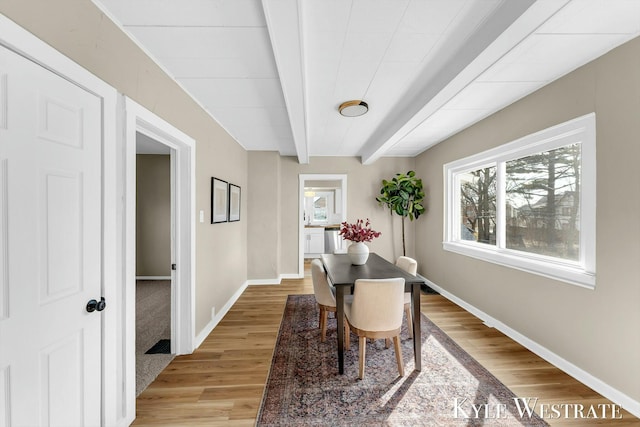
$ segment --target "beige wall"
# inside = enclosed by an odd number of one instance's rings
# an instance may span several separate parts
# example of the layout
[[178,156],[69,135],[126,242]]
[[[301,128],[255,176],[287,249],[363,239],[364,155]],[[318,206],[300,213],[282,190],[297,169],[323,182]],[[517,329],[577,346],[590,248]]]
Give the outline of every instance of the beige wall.
[[171,212],[170,155],[136,155],[136,276],[171,276]]
[[[216,176],[245,188],[247,183],[247,153],[229,135],[122,32],[89,0],[0,0],[0,12],[14,21],[123,93],[196,140],[196,211],[205,210],[205,218],[210,218],[210,177]],[[212,225],[207,221],[196,225],[196,335],[211,321],[211,308],[220,309],[246,280],[246,220],[232,223]],[[243,207],[247,201],[243,191]]]
[[249,181],[247,214],[249,243],[248,248],[248,279],[277,279],[281,273],[280,268],[280,244],[281,240],[279,230],[281,206],[280,199],[280,155],[276,152],[249,152]]
[[[640,206],[637,165],[640,154],[640,38],[630,42],[473,126],[422,154],[416,160],[416,170],[425,180],[428,197],[428,213],[418,222],[416,251],[421,273],[444,289],[500,321],[635,400],[640,401],[640,224],[638,217]],[[443,164],[493,147],[590,112],[596,112],[597,144],[597,244],[596,289],[590,290],[444,251],[442,247],[443,225]]]
[[[390,260],[402,254],[400,218],[395,215],[392,218],[387,209],[379,206],[375,199],[379,193],[382,179],[389,179],[399,172],[407,172],[415,167],[414,159],[406,158],[383,158],[370,165],[362,165],[358,157],[313,157],[308,165],[300,165],[295,157],[281,157],[275,161],[276,154],[264,152],[249,152],[249,162],[252,166],[249,171],[249,180],[252,184],[249,209],[255,212],[259,209],[266,213],[279,211],[279,224],[277,240],[273,238],[272,233],[268,226],[258,227],[251,222],[249,236],[249,246],[256,255],[262,268],[258,270],[252,256],[249,268],[249,279],[272,279],[281,274],[296,274],[298,270],[299,220],[299,174],[347,174],[347,219],[351,222],[359,218],[370,218],[373,229],[383,232],[381,236],[368,244],[371,250]],[[407,220],[407,255],[413,255],[414,241],[414,224]],[[265,194],[264,188],[259,191],[253,184],[258,181],[263,181],[269,194]],[[272,191],[279,188],[279,194]]]

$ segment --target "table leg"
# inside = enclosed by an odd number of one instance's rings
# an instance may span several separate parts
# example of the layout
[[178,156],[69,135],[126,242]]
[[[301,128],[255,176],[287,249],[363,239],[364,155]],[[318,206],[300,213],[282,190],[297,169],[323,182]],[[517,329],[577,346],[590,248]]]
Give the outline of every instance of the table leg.
[[338,350],[338,354],[339,374],[343,375],[344,371],[344,290],[345,286],[336,286],[336,307],[337,329]]
[[421,334],[421,323],[420,300],[421,287],[419,283],[413,283],[412,288],[413,331],[414,356],[415,364],[415,370],[420,371],[422,359],[421,358],[422,345]]

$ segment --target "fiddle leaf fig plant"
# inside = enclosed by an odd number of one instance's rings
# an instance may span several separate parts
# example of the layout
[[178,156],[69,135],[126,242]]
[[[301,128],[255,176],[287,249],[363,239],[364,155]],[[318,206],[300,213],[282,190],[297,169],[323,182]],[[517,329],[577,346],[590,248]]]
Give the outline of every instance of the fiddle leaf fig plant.
[[402,218],[402,239],[403,255],[406,255],[405,238],[405,218],[408,217],[412,221],[417,218],[425,212],[425,208],[423,202],[425,195],[423,188],[422,180],[416,177],[414,171],[408,171],[406,174],[398,173],[390,181],[382,180],[382,187],[380,191],[380,196],[376,198],[380,205],[388,207],[392,216],[394,212]]

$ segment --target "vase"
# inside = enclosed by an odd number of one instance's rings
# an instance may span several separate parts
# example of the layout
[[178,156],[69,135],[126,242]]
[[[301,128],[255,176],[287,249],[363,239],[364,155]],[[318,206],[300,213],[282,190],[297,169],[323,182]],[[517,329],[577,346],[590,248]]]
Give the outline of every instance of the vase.
[[369,254],[369,249],[367,245],[363,242],[354,242],[348,247],[347,252],[351,260],[353,265],[361,265],[365,264],[368,258]]

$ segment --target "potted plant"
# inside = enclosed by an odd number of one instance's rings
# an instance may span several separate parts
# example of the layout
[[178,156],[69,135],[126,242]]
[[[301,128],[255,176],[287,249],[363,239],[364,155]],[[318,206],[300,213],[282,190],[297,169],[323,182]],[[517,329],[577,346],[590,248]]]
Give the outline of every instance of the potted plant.
[[369,220],[367,217],[366,221],[358,218],[355,223],[350,224],[346,222],[341,223],[340,235],[346,240],[353,242],[348,248],[347,251],[351,260],[354,265],[362,265],[366,263],[369,255],[369,249],[365,242],[370,242],[375,238],[379,237],[382,233],[371,229]]
[[404,219],[408,216],[410,220],[416,219],[426,211],[423,205],[423,200],[425,196],[421,179],[415,177],[415,171],[410,171],[405,174],[399,173],[389,181],[382,179],[382,187],[380,191],[380,196],[376,198],[380,205],[387,206],[390,210],[392,216],[394,212],[402,218],[402,241],[403,255],[406,256],[405,239],[405,224]]

